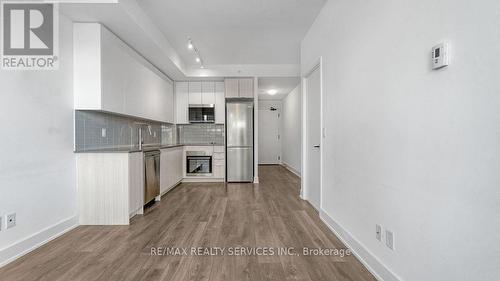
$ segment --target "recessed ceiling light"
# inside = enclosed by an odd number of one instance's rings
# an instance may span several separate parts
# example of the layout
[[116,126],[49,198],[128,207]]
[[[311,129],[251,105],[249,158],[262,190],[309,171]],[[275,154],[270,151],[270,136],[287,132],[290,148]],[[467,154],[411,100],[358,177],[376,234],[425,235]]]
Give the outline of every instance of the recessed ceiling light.
[[270,95],[274,95],[277,94],[277,90],[273,89],[269,90],[266,92]]
[[190,39],[188,42],[187,48],[190,50],[192,50],[194,47]]
[[201,61],[199,57],[196,57],[196,62],[200,63],[199,62]]
[[202,69],[206,68],[202,65],[199,67]]

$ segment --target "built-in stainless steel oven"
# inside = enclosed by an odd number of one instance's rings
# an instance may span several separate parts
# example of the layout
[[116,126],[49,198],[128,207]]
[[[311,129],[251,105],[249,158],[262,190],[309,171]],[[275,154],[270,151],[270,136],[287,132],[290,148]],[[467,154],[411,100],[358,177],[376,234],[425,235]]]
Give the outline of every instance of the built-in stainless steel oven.
[[192,123],[214,123],[215,121],[215,105],[213,104],[208,104],[196,105],[190,104],[189,107],[189,122]]
[[212,175],[212,156],[207,154],[202,151],[186,151],[186,174],[189,176],[208,176]]

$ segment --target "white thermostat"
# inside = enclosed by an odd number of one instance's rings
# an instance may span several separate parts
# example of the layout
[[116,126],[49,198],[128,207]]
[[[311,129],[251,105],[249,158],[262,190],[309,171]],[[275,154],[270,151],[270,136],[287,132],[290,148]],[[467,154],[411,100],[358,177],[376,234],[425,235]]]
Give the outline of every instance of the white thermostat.
[[445,67],[449,65],[449,55],[448,44],[446,43],[442,43],[437,45],[432,48],[432,63],[433,69],[439,69]]

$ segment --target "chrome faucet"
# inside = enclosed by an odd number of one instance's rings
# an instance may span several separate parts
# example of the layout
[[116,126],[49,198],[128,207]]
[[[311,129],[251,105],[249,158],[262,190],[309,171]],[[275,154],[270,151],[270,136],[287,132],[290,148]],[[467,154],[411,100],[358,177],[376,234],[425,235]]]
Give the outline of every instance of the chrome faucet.
[[144,140],[143,142],[142,131],[142,127],[140,126],[138,130],[138,144],[139,150],[143,151],[142,150],[143,148],[143,144]]
[[147,126],[150,135],[152,134],[151,125],[146,123],[144,123],[136,122],[135,124],[139,126],[138,129],[138,146],[139,150],[143,151],[144,138],[143,140],[142,129],[143,127]]

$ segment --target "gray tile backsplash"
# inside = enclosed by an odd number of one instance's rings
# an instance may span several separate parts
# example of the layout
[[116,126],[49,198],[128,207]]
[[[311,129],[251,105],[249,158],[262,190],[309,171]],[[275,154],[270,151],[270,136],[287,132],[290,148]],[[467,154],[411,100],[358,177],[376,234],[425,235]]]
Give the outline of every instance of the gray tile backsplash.
[[176,130],[175,125],[169,124],[165,124],[133,118],[93,111],[75,111],[75,151],[83,151],[105,149],[116,149],[120,148],[131,149],[138,147],[138,136],[139,128],[142,127],[144,141],[144,145],[165,145],[177,143]]
[[213,144],[224,145],[224,125],[217,124],[191,124],[189,125],[177,125],[177,134],[179,143],[186,144]]
[[224,130],[224,125],[214,124],[203,124],[177,125],[160,123],[95,111],[87,111],[77,110],[75,113],[75,152],[108,149],[134,149],[138,147],[138,132],[140,127],[142,127],[145,146],[152,145],[191,144],[214,144],[223,145],[225,137]]

